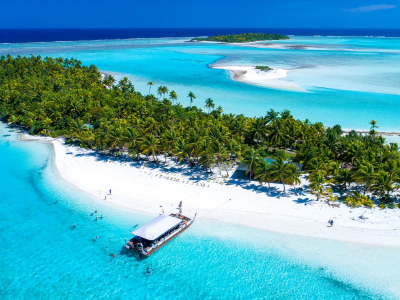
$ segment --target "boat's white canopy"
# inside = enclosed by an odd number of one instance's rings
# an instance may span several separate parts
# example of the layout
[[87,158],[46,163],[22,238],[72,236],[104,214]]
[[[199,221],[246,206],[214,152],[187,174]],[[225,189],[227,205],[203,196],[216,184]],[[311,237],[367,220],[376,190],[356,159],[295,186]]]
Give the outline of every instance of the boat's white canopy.
[[148,240],[154,240],[173,227],[180,223],[183,220],[173,217],[172,217],[165,215],[159,215],[159,216],[155,218],[141,227],[136,230],[131,233],[135,235],[136,235]]

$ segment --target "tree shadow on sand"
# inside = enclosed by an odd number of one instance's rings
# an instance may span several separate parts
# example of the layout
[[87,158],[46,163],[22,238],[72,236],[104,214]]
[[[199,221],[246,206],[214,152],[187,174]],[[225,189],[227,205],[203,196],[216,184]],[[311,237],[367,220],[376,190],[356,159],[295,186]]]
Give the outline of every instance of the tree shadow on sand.
[[299,199],[295,199],[292,201],[298,204],[304,204],[305,206],[310,205],[311,205],[316,201],[309,198],[297,198]]

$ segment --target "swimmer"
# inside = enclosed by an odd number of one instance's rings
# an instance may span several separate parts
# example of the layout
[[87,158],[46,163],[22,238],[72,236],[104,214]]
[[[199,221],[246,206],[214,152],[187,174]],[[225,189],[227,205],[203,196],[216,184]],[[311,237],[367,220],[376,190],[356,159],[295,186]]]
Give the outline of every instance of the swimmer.
[[100,218],[103,218],[102,214]]
[[96,240],[100,237],[98,236],[97,236],[93,239]]
[[73,227],[75,228],[76,227],[76,223],[74,223]]
[[92,216],[95,214],[91,213],[91,217]]
[[95,210],[95,214],[96,213],[99,211]]
[[151,268],[149,266],[146,270],[147,273],[151,274],[151,271],[155,271]]
[[96,220],[97,222],[98,218],[97,216],[95,220]]

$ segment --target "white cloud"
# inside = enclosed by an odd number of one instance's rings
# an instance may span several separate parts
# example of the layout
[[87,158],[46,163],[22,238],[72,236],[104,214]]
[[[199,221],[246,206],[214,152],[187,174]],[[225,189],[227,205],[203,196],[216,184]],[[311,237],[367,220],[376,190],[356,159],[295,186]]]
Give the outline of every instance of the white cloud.
[[380,5],[374,5],[359,7],[358,8],[346,9],[346,11],[351,12],[368,12],[380,10],[392,9],[397,8],[397,5],[392,5],[382,4]]

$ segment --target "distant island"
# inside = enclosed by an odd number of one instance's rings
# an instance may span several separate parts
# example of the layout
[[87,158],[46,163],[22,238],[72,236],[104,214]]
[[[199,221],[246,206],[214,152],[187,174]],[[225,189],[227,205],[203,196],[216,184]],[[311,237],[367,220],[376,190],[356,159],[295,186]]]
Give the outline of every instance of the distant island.
[[278,34],[253,33],[243,33],[243,34],[221,35],[211,36],[213,37],[199,38],[197,37],[192,39],[191,41],[213,41],[218,42],[237,43],[241,43],[261,41],[280,40],[285,40],[289,39],[289,37],[284,35]]
[[254,68],[265,72],[272,70],[274,69],[272,68],[271,68],[268,66],[257,66]]

